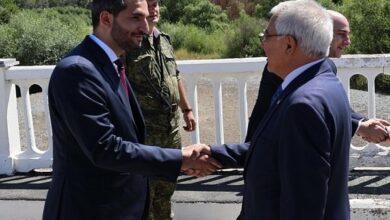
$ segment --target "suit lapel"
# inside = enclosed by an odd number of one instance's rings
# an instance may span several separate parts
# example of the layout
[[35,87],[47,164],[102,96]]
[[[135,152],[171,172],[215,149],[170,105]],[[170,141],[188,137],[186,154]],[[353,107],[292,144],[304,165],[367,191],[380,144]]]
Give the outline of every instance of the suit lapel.
[[275,112],[283,103],[286,98],[298,88],[319,74],[332,71],[330,66],[328,62],[321,61],[321,62],[313,66],[306,70],[291,82],[282,92],[274,105],[270,106],[270,109],[266,113],[264,117],[261,121],[259,125],[258,125],[252,138],[250,146],[246,155],[244,170],[244,178],[246,174],[246,169],[257,140],[257,137],[261,136],[261,134],[266,127],[267,124],[270,123],[270,119]]
[[143,141],[145,136],[145,128],[144,123],[143,116],[139,107],[138,102],[134,96],[134,93],[129,83],[128,82],[129,94],[128,98],[126,94],[118,76],[118,74],[110,60],[104,51],[94,42],[87,36],[84,41],[87,48],[91,52],[88,54],[93,54],[95,62],[100,63],[101,69],[97,71],[99,71],[109,84],[111,88],[115,93],[120,101],[123,105],[122,106],[127,113],[133,124],[136,129],[135,130],[139,139]]
[[145,138],[145,124],[143,115],[140,107],[130,83],[127,82],[129,91],[129,97],[131,109],[133,115],[133,119],[137,128],[138,132],[139,130],[140,139],[143,142]]
[[123,104],[127,106],[126,107],[130,108],[130,104],[126,94],[124,90],[123,86],[121,86],[120,80],[118,76],[118,74],[115,69],[111,63],[107,64],[106,63],[103,67],[103,72],[108,74],[106,74],[109,79],[110,84],[111,88],[115,91],[118,96]]

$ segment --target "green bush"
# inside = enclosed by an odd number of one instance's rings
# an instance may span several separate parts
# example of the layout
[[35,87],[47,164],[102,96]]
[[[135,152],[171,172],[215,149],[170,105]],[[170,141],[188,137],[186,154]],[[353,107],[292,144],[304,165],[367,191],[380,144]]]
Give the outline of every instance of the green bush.
[[11,16],[11,12],[5,8],[0,6],[0,24],[4,24],[9,22]]
[[8,23],[12,15],[13,14],[17,13],[19,10],[14,0],[1,0],[0,3],[0,24],[4,24]]
[[225,48],[226,48],[224,38],[224,33],[220,32],[215,32],[211,34],[207,34],[206,32],[197,28],[190,28],[188,34],[185,39],[183,47],[193,52],[208,54],[215,53],[220,53],[224,52]]
[[375,80],[375,87],[377,92],[384,94],[390,95],[390,76],[388,75],[380,74],[380,76],[379,74]]
[[1,26],[1,29],[4,34],[0,34],[0,41],[3,48],[0,51],[0,57],[14,57],[20,61],[21,65],[38,65],[55,64],[72,48],[88,33],[88,22],[77,16],[62,15],[54,9],[47,9],[43,10],[27,10],[19,13],[13,16],[8,24]]
[[225,31],[219,30],[209,33],[204,30],[197,27],[193,25],[184,25],[180,23],[174,24],[165,23],[160,26],[161,30],[169,34],[171,37],[173,45],[176,50],[182,48],[192,52],[207,54],[217,53],[221,54],[225,52],[226,47],[225,40]]
[[0,25],[0,58],[14,58],[16,57],[16,53],[15,52],[17,49],[16,42],[14,38],[15,34],[15,30],[9,27],[9,25]]
[[264,53],[260,46],[260,40],[258,36],[264,29],[266,27],[266,23],[264,20],[255,18],[244,14],[241,14],[240,18],[234,22],[232,31],[227,36],[227,49],[224,57],[230,58],[251,57],[264,56]]
[[368,87],[367,82],[367,78],[365,76],[361,75],[355,75],[350,78],[350,85],[351,89],[355,89],[360,90],[367,91]]
[[336,9],[338,5],[340,2],[341,1],[329,0],[319,0],[319,3],[324,7],[328,9],[339,11]]
[[177,49],[183,48],[183,43],[185,38],[185,34],[181,33],[184,31],[185,26],[179,23],[177,24],[167,23],[163,22],[165,23],[160,23],[159,28],[162,31],[170,35],[172,43],[174,48]]
[[[382,94],[390,95],[390,77],[389,75],[381,74],[377,76],[375,80],[375,92]],[[368,87],[367,81],[366,77],[365,77],[361,75],[353,75],[355,76],[351,77],[350,84],[351,88],[354,89],[360,90],[367,91]]]

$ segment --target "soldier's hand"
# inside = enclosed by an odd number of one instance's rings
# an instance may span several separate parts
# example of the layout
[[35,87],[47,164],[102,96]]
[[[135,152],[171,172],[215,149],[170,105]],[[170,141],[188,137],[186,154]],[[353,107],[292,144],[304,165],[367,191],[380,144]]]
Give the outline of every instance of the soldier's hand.
[[196,128],[196,121],[194,116],[192,110],[190,111],[184,111],[183,114],[183,118],[186,124],[186,126],[183,126],[184,130],[187,131],[194,131]]

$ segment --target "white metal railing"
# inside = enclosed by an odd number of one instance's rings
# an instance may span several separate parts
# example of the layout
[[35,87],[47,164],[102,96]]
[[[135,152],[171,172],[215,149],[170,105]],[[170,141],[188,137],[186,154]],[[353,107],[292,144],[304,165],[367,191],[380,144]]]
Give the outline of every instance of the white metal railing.
[[[39,85],[43,91],[44,118],[47,128],[51,128],[47,102],[47,90],[48,82],[54,66],[14,66],[19,63],[14,59],[1,59],[0,64],[0,173],[26,172],[36,168],[50,168],[52,163],[52,150],[51,129],[47,129],[47,146],[37,146],[35,138],[34,120],[31,109],[30,96],[28,90],[32,84]],[[224,143],[224,134],[222,81],[228,79],[237,81],[239,110],[239,123],[240,141],[244,140],[248,123],[247,86],[249,81],[259,81],[261,74],[266,62],[266,57],[258,58],[228,59],[178,61],[179,68],[183,74],[183,78],[186,82],[188,96],[192,105],[195,116],[198,120],[198,82],[202,79],[212,80],[214,103],[215,127],[215,143]],[[382,73],[390,75],[390,53],[381,55],[348,55],[334,61],[338,68],[338,75],[349,95],[350,87],[350,78],[357,73],[367,77],[368,87],[368,117],[373,119],[376,115],[375,88],[374,84],[376,76]],[[368,144],[362,147],[351,146],[351,167],[364,166],[385,166],[390,167],[389,147],[385,147],[377,144]],[[191,135],[192,143],[201,142],[199,128]],[[17,101],[14,85],[18,85],[21,91],[21,98]],[[21,149],[21,134],[26,138],[25,148]],[[18,117],[18,109],[23,113],[21,118]],[[24,125],[21,132],[19,126],[20,122]]]

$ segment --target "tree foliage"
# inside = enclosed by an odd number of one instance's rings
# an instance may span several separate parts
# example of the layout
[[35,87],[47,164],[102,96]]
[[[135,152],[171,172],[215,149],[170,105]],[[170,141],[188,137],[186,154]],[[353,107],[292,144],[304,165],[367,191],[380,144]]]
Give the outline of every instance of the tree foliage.
[[[215,57],[227,57],[231,58],[240,57],[263,56],[258,37],[258,33],[264,29],[269,16],[270,9],[283,0],[164,0],[160,2],[162,18],[159,27],[172,36],[175,48],[193,53],[203,54],[207,56],[211,54]],[[90,11],[86,9],[93,0],[0,0],[0,57],[14,57],[26,64],[53,64],[69,49],[77,43],[85,34],[90,32]],[[346,15],[350,22],[351,30],[352,44],[346,52],[351,53],[390,53],[390,47],[390,8],[388,0],[318,0],[321,4],[330,9],[336,10]],[[76,7],[62,7],[71,5]]]
[[262,32],[265,27],[266,23],[264,20],[255,18],[244,14],[242,14],[239,19],[234,22],[234,26],[232,34],[227,38],[227,45],[229,45],[225,54],[224,53],[224,57],[254,57],[264,55],[264,53],[260,47],[260,41],[258,36],[260,32]]
[[280,2],[285,1],[283,0],[254,0],[254,1],[256,5],[256,11],[255,13],[257,17],[262,18],[269,18],[269,12],[272,8],[272,7],[276,5]]
[[207,0],[204,0],[196,4],[192,3],[187,5],[183,8],[183,15],[180,20],[184,24],[192,24],[198,27],[203,28],[207,30],[213,30],[225,28],[228,21],[227,15],[221,10],[221,8],[213,4]]

